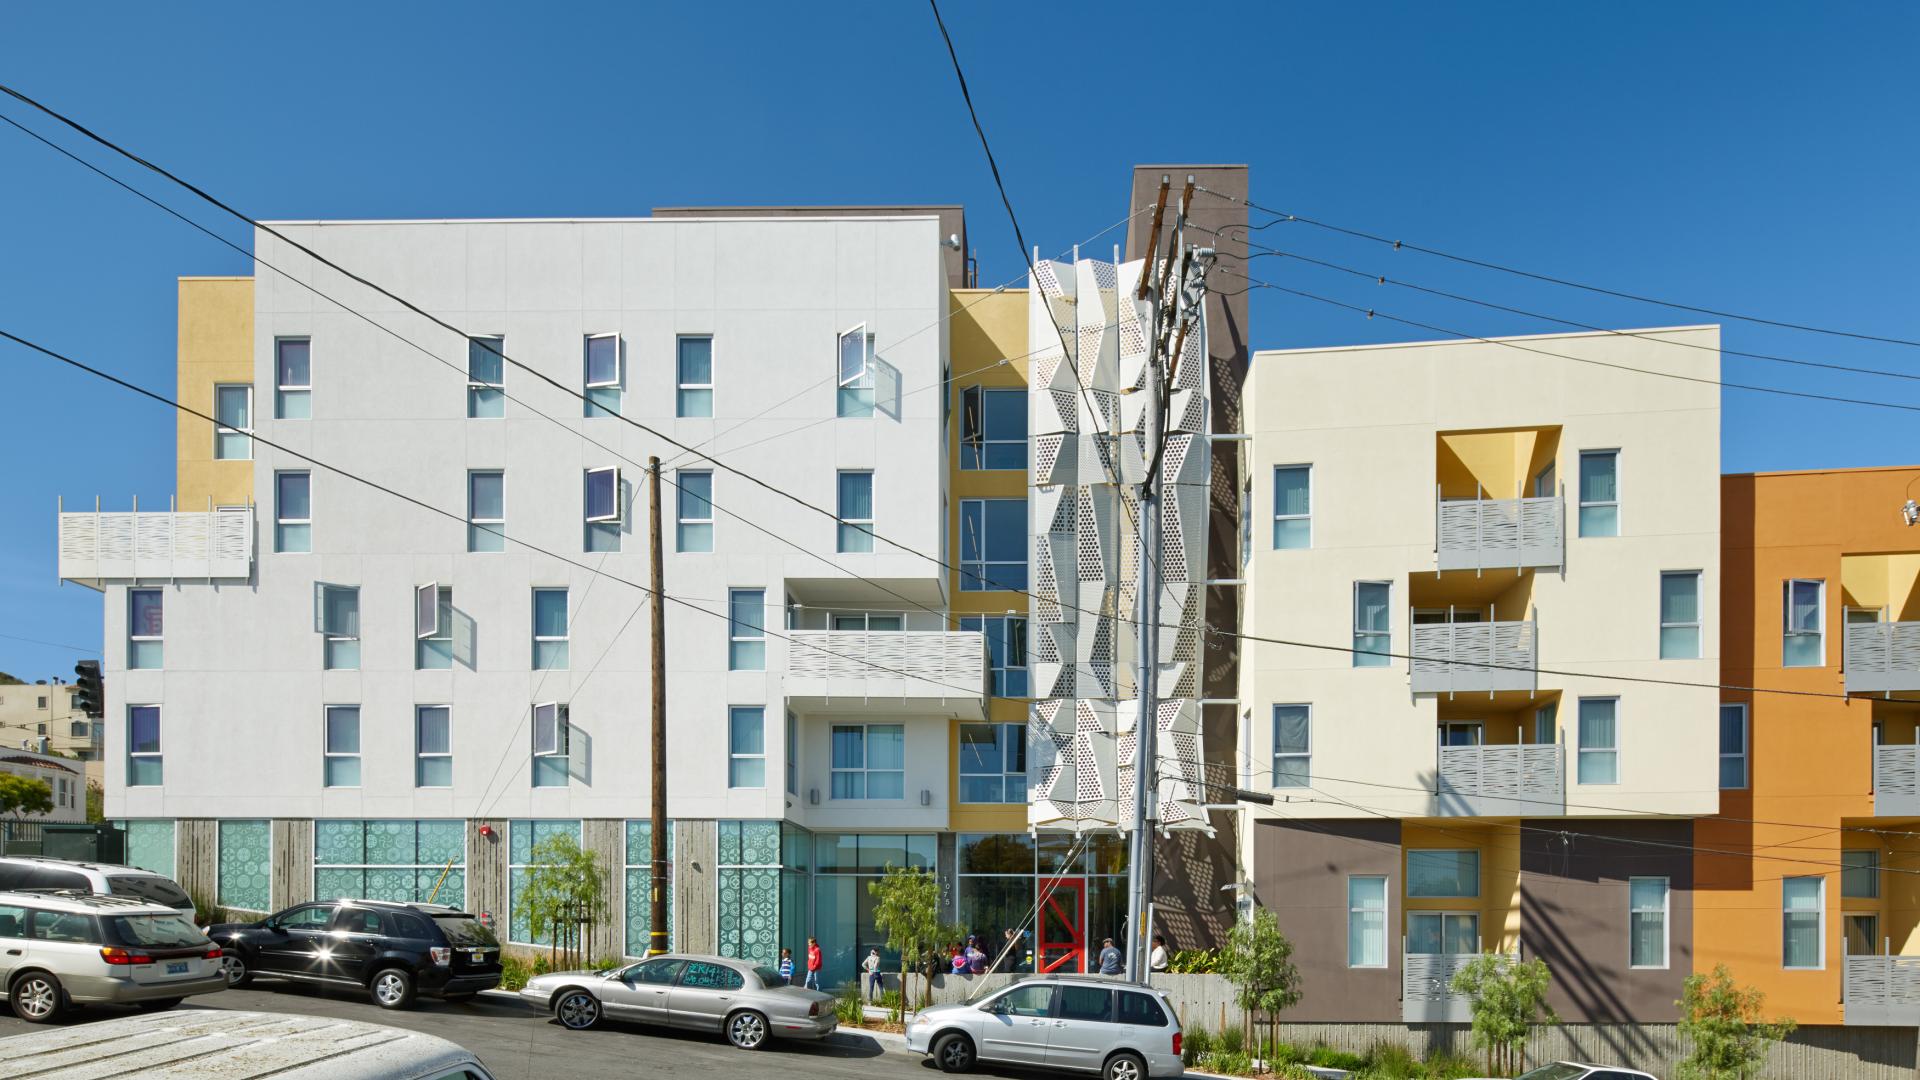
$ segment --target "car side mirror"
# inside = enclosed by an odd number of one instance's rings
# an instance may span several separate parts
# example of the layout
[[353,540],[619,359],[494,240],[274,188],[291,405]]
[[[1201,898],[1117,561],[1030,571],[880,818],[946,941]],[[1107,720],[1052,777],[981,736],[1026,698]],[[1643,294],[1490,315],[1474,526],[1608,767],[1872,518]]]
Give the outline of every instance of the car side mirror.
[[1005,1015],[1009,1012],[1005,1001],[995,1001],[983,1006],[984,1011],[994,1015]]

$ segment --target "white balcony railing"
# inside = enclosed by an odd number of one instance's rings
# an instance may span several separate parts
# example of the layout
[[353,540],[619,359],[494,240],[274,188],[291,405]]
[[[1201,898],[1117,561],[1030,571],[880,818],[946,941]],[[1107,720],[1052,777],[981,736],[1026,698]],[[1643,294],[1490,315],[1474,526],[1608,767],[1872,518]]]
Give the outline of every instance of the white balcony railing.
[[1562,499],[1555,497],[1491,500],[1436,500],[1436,551],[1438,570],[1559,567],[1562,563],[1564,546],[1564,516]]
[[1874,812],[1876,816],[1910,816],[1920,814],[1920,747],[1913,744],[1875,745],[1873,750]]
[[[1403,952],[1403,1023],[1467,1023],[1472,1021],[1470,998],[1452,991],[1452,979],[1462,968],[1482,954],[1428,954]],[[1513,962],[1519,959],[1514,954],[1497,954]]]
[[254,516],[251,509],[192,512],[61,512],[58,516],[58,561],[60,578],[96,586],[107,580],[158,579],[245,579],[250,576],[254,545]]
[[786,691],[789,698],[817,699],[820,704],[908,702],[963,704],[975,711],[982,709],[987,692],[988,663],[984,636],[978,631],[843,631],[793,630],[784,632],[789,639]]
[[1897,1026],[1913,1027],[1920,1024],[1920,956],[1874,955],[1845,955],[1844,960],[1843,1000],[1844,1006],[1843,1018],[1846,1025]]
[[1536,660],[1537,623],[1526,621],[1422,624],[1413,626],[1410,671],[1411,687],[1414,693],[1474,691],[1535,690],[1538,682],[1533,670]]
[[1450,816],[1547,816],[1565,813],[1563,748],[1554,743],[1440,747],[1436,794],[1437,812]]
[[1920,622],[1849,623],[1845,628],[1844,651],[1845,688],[1847,692],[1880,692],[1920,690]]

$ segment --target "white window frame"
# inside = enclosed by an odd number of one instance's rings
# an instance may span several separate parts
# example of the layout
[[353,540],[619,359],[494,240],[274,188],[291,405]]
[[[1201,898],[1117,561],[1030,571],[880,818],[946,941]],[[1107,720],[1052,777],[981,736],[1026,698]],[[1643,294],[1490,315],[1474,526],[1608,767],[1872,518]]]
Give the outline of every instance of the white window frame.
[[[1295,550],[1310,550],[1313,546],[1312,510],[1315,499],[1314,467],[1311,463],[1276,464],[1273,469],[1273,484],[1271,489],[1274,500],[1272,550],[1280,551]],[[1281,472],[1294,469],[1305,470],[1307,478],[1308,511],[1303,514],[1284,514],[1280,512],[1278,481]],[[1277,544],[1279,522],[1305,520],[1307,524],[1307,545],[1303,548],[1282,548]]]
[[[1782,667],[1810,669],[1825,667],[1825,628],[1826,622],[1825,579],[1789,578],[1783,582],[1782,657]],[[1811,631],[1796,630],[1792,624],[1792,609],[1793,589],[1796,584],[1811,584],[1816,586],[1817,601],[1816,614],[1816,629]],[[1811,637],[1819,642],[1820,663],[1815,664],[1794,664],[1788,662],[1786,643],[1788,639],[1797,637]]]
[[[1026,542],[1031,530],[1023,525],[1020,534],[1021,557],[1017,560],[1004,559],[994,560],[987,557],[988,540],[987,535],[988,503],[1021,503],[1023,522],[1028,520],[1027,498],[1021,497],[968,497],[960,500],[959,523],[962,533],[958,547],[961,554],[959,583],[961,592],[1025,591],[1031,571]],[[973,546],[978,558],[968,559],[965,554],[968,546],[966,532],[969,526],[969,505],[978,505],[979,536],[973,538]],[[1019,567],[1019,589],[1000,584],[1002,578],[994,576],[994,568]]]
[[[530,629],[532,670],[568,670],[570,666],[570,631],[573,614],[571,602],[570,589],[564,586],[534,586],[532,590]],[[566,604],[566,618],[563,622],[563,633],[556,635],[543,635],[539,633],[538,620],[539,596],[543,593],[560,593]],[[539,663],[541,645],[557,645],[565,647],[561,656],[562,662],[557,665]]]
[[1750,786],[1751,738],[1750,711],[1747,703],[1725,702],[1719,705],[1722,722],[1727,709],[1737,709],[1740,717],[1741,749],[1738,753],[1727,753],[1722,742],[1720,747],[1719,758],[1723,766],[1730,759],[1736,759],[1740,762],[1741,772],[1740,783],[1732,786],[1725,784],[1723,776],[1720,784],[1721,790],[1744,790]]
[[[1420,899],[1479,899],[1484,889],[1484,869],[1481,851],[1477,848],[1406,848],[1406,885],[1408,897]],[[1471,855],[1473,862],[1473,877],[1474,889],[1471,894],[1435,894],[1414,892],[1415,876],[1411,867],[1415,855]]]
[[[905,801],[907,794],[905,779],[905,725],[901,723],[836,723],[829,726],[829,801],[852,802]],[[902,767],[897,769],[871,767],[870,739],[873,728],[895,729],[900,732],[903,756]],[[860,730],[861,759],[859,766],[840,766],[834,762],[832,754],[833,735],[842,730]],[[883,796],[877,797],[871,794],[871,779],[874,774],[900,775],[901,779],[901,794],[897,799]],[[861,794],[846,796],[835,795],[834,777],[841,774],[859,774]]]
[[[1390,875],[1348,874],[1347,879],[1347,968],[1357,970],[1379,970],[1389,967],[1391,958],[1389,922],[1391,912]],[[1380,914],[1381,958],[1378,964],[1354,963],[1351,946],[1353,935],[1354,919],[1358,916],[1376,912]],[[1379,907],[1357,905],[1354,901],[1353,883],[1357,880],[1379,881],[1381,885]]]
[[[315,582],[315,629],[323,640],[323,670],[360,670],[362,666],[357,650],[353,666],[335,666],[333,653],[336,642],[352,642],[358,650],[363,638],[357,631],[360,619],[359,586]],[[352,593],[354,598],[353,607],[355,625],[350,633],[332,625],[329,615],[328,596],[335,591]]]
[[[254,410],[253,388],[251,383],[216,383],[213,388],[215,421],[214,428],[213,456],[215,460],[251,460]],[[241,390],[246,403],[245,427],[231,427],[220,422],[220,399],[223,391]],[[221,453],[221,438],[223,434],[244,436],[244,453],[237,456],[229,456]]]
[[[836,418],[872,418],[875,403],[869,400],[864,411],[847,411],[846,406],[846,391],[865,390],[872,394],[874,387],[873,373],[874,337],[868,328],[868,324],[862,321],[836,335],[835,363],[836,395]],[[847,340],[856,336],[861,345],[861,362],[859,372],[849,376],[845,365]]]
[[[853,475],[863,475],[867,477],[870,513],[876,513],[878,498],[874,480],[875,469],[846,469],[836,471],[836,552],[843,554],[871,554],[875,549],[874,518],[853,519],[843,516],[845,509],[841,486],[844,478]],[[849,547],[847,543],[849,527],[865,535],[864,547]]]
[[[1782,922],[1782,970],[1824,970],[1826,966],[1826,908],[1825,901],[1826,879],[1824,875],[1802,875],[1782,877],[1782,904],[1781,908]],[[1817,916],[1818,959],[1814,965],[1791,965],[1786,963],[1785,944],[1786,919],[1790,914],[1805,913],[1802,909],[1787,908],[1786,885],[1792,881],[1813,881],[1816,886],[1816,905],[1812,910]]]
[[[1704,653],[1704,635],[1703,572],[1697,569],[1661,570],[1659,583],[1660,591],[1656,596],[1658,625],[1657,652],[1660,659],[1700,659]],[[1696,609],[1694,621],[1689,622],[1667,622],[1664,607],[1664,586],[1668,578],[1692,578]],[[1695,630],[1695,650],[1692,655],[1678,656],[1667,656],[1664,647],[1666,630],[1688,628]]]
[[[467,518],[468,540],[466,547],[468,553],[503,553],[506,547],[505,532],[505,496],[504,469],[470,469],[467,473]],[[498,476],[500,481],[500,518],[481,518],[477,516],[474,495],[474,480],[482,476]],[[498,538],[499,547],[496,551],[475,546],[476,527],[491,527],[490,531]]]
[[[1312,777],[1313,712],[1311,703],[1296,702],[1274,703],[1270,710],[1272,758],[1270,776],[1270,787],[1276,790],[1284,788],[1310,788]],[[1307,739],[1305,752],[1292,751],[1282,752],[1279,747],[1280,709],[1301,709],[1305,711],[1307,723]],[[1280,781],[1281,771],[1280,766],[1283,758],[1305,762],[1306,778],[1302,783],[1282,785]]]
[[[766,705],[729,705],[728,710],[727,743],[728,760],[727,785],[729,789],[764,789],[766,785],[766,747],[765,717]],[[759,725],[761,751],[757,754],[740,753],[733,749],[736,726],[746,713],[758,714],[754,717]],[[759,761],[761,770],[761,782],[757,784],[744,784],[739,782],[736,772],[740,762]]]
[[[1628,879],[1628,968],[1638,970],[1663,970],[1671,967],[1671,878],[1664,876],[1635,876]],[[1662,940],[1659,963],[1633,963],[1634,917],[1658,914],[1661,920]],[[1658,882],[1661,887],[1661,906],[1657,909],[1634,907],[1632,884],[1642,882]]]
[[[307,470],[278,470],[274,472],[275,553],[312,553],[313,504],[315,495],[311,472]],[[304,518],[293,518],[284,516],[281,488],[282,477],[301,476],[306,478],[308,516]],[[291,525],[307,527],[307,545],[303,551],[291,551],[284,546],[282,527]]]
[[[323,765],[322,788],[327,789],[355,789],[364,786],[364,762],[362,752],[363,745],[361,721],[363,715],[360,705],[345,703],[323,704],[323,718],[322,739]],[[336,710],[352,710],[355,724],[354,741],[355,749],[351,752],[341,751],[337,752],[331,749],[332,724]],[[352,784],[333,784],[329,776],[331,763],[336,760],[353,760],[359,775],[359,782]]]
[[[728,670],[757,671],[766,669],[765,652],[767,636],[765,626],[765,589],[761,587],[742,587],[728,589]],[[734,617],[735,602],[744,594],[755,594],[759,596],[760,626],[747,628]],[[738,666],[734,646],[757,643],[761,646],[760,664],[749,667]]]
[[[1614,533],[1609,536],[1600,536],[1596,533],[1594,538],[1616,538],[1622,535],[1621,485],[1620,462],[1621,453],[1618,447],[1585,449],[1579,450],[1577,480],[1578,484],[1575,529],[1576,536],[1584,538],[1588,536],[1580,527],[1580,511],[1590,507],[1611,507],[1615,510],[1614,523]],[[1606,456],[1612,458],[1615,487],[1613,500],[1604,501],[1587,501],[1584,480],[1584,462],[1590,456],[1597,457]]]
[[535,758],[568,758],[571,746],[570,711],[568,703],[552,702],[540,702],[533,706],[533,733],[532,753]]
[[[715,346],[715,334],[681,334],[676,336],[675,366],[676,384],[676,418],[704,419],[713,417],[715,392],[714,369],[716,365]],[[682,344],[690,340],[705,340],[708,344],[709,364],[708,381],[704,383],[690,383],[685,381],[682,363]],[[705,390],[708,394],[708,410],[704,416],[690,415],[684,408],[684,392],[690,390]]]
[[[127,742],[128,751],[125,769],[129,787],[164,786],[164,709],[159,703],[136,704],[130,703],[126,708]],[[150,751],[136,751],[133,733],[136,712],[143,709],[152,709],[155,717],[155,749]],[[153,784],[133,784],[132,779],[132,762],[137,759],[150,759],[157,762],[161,778]]]
[[[310,335],[287,335],[274,338],[274,370],[276,388],[275,419],[311,419],[312,370],[314,359],[313,341]],[[289,342],[306,342],[308,354],[308,375],[306,384],[282,383],[281,345]],[[285,400],[288,393],[303,394],[307,403],[307,416],[303,418],[286,416]]]
[[[717,545],[717,530],[711,498],[714,482],[712,470],[683,470],[676,470],[675,483],[675,550],[680,553],[705,554],[713,552]],[[686,541],[685,526],[707,525],[707,543],[705,547],[689,547]],[[704,496],[689,493],[685,485],[687,477],[705,476],[708,494]],[[707,518],[689,517],[689,499],[697,499],[706,505]]]
[[[1022,448],[1023,460],[1020,469],[1027,468],[1029,439],[997,439],[986,436],[988,402],[997,396],[1017,401],[1019,414],[1026,418],[1026,390],[1010,387],[990,387],[977,384],[962,389],[962,413],[960,467],[961,471],[1018,471],[1012,468],[991,467],[986,464],[988,446],[1017,445]],[[968,429],[969,415],[977,417],[978,427],[970,438]],[[969,450],[977,464],[969,464]]]
[[[1575,762],[1575,783],[1593,786],[1617,786],[1622,782],[1621,751],[1621,698],[1616,695],[1579,696],[1576,703]],[[1613,703],[1612,743],[1607,746],[1586,747],[1583,735],[1585,720],[1581,706],[1590,701],[1596,702],[1607,701]],[[1610,754],[1614,764],[1612,781],[1586,781],[1581,778],[1579,763],[1588,754]]]
[[[621,471],[618,467],[598,467],[585,469],[585,487],[583,491],[583,515],[587,524],[609,524],[619,525],[624,523],[622,502]],[[610,513],[597,515],[592,512],[592,487],[596,477],[609,477],[611,482],[611,500],[612,508]]]
[[[1842,899],[1880,900],[1884,892],[1882,882],[1883,865],[1879,849],[1863,848],[1841,848],[1839,861],[1841,865],[1840,877]],[[1848,871],[1866,870],[1871,871],[1871,892],[1864,894],[1855,894],[1847,892],[1847,877]],[[1864,866],[1847,866],[1848,855],[1864,855],[1869,857]]]
[[[623,373],[624,361],[619,332],[588,333],[583,339],[583,382],[586,389],[624,389]],[[605,379],[598,380],[592,379],[591,360],[592,341],[611,339],[613,343],[614,355],[613,377],[609,380]]]
[[[414,785],[416,789],[446,790],[452,787],[453,736],[452,727],[452,708],[450,704],[416,704],[414,729],[415,755]],[[427,751],[423,745],[424,714],[430,710],[439,710],[445,713],[446,729],[446,751]],[[428,760],[444,760],[448,763],[449,782],[445,785],[431,785],[422,783],[422,765]]]
[[[467,397],[467,417],[479,419],[504,419],[504,381],[505,373],[504,334],[478,334],[468,336]],[[500,382],[492,383],[475,377],[473,369],[476,345],[481,342],[492,342],[500,367]],[[484,390],[493,390],[501,393],[501,416],[480,416],[476,411],[479,393]],[[483,347],[480,355],[485,355],[486,351]]]
[[[1389,669],[1393,666],[1392,643],[1393,582],[1386,580],[1371,580],[1363,579],[1354,581],[1351,589],[1350,616],[1354,649],[1352,666],[1356,668],[1376,668]],[[1387,597],[1382,609],[1386,612],[1387,626],[1384,631],[1362,630],[1360,623],[1359,589],[1363,586],[1377,586],[1385,588]],[[1384,638],[1386,643],[1385,652],[1377,653],[1359,648],[1359,639],[1364,636],[1368,638]],[[1360,663],[1361,656],[1378,656],[1379,663]]]
[[[128,636],[127,665],[128,670],[143,670],[164,668],[165,589],[157,587],[142,587],[127,589]],[[138,634],[134,616],[136,609],[134,598],[136,594],[150,593],[157,597],[161,607],[161,633],[157,635]],[[135,665],[136,646],[150,643],[160,645],[161,656],[158,663]]]
[[436,639],[442,636],[444,628],[440,626],[439,588],[437,581],[414,587],[414,630],[416,640]]

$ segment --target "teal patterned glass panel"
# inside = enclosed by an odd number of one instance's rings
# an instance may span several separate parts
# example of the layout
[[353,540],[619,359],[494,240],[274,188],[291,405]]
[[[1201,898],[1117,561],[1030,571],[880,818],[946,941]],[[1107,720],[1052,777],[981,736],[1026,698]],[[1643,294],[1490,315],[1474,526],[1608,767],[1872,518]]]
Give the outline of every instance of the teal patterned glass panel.
[[175,827],[173,821],[129,821],[124,823],[126,864],[172,878],[175,874]]
[[721,955],[774,966],[779,956],[780,871],[772,869],[721,868],[718,872],[719,900],[719,951]]
[[[422,872],[418,890],[418,899],[465,909],[465,875],[463,869],[456,868],[446,872],[444,880],[440,878],[441,870],[434,869]],[[437,880],[439,884],[437,895],[433,890]]]
[[551,836],[565,834],[579,841],[581,833],[579,820],[534,820],[518,819],[510,823],[510,864],[515,865],[525,865],[530,862],[533,848]]
[[416,863],[414,822],[407,820],[374,820],[365,823],[366,843],[366,855],[364,862],[370,865],[412,865]]
[[417,822],[418,862],[425,865],[444,866],[450,859],[457,868],[464,864],[465,840],[464,822],[456,820]]
[[[628,868],[626,872],[625,886],[626,908],[626,956],[644,956],[650,947],[651,925],[651,872],[649,868]],[[673,907],[673,889],[667,888],[667,913],[668,948],[672,949]]]
[[260,912],[270,911],[271,830],[268,820],[234,820],[218,822],[218,866],[217,903],[222,906]]
[[516,943],[550,945],[552,941],[549,933],[535,934],[519,900],[525,891],[527,871],[521,867],[509,870],[510,895],[509,900],[510,914],[508,940]]
[[780,823],[776,821],[748,821],[742,823],[742,865],[778,866],[780,862]]
[[316,869],[314,877],[314,899],[327,900],[364,897],[365,889],[363,870],[355,869]]
[[366,892],[362,899],[408,902],[416,899],[414,893],[416,873],[412,869],[371,868],[365,871],[366,881]]
[[[630,866],[650,866],[652,857],[651,852],[652,823],[648,820],[629,820],[626,824],[626,846],[625,865]],[[674,847],[673,829],[670,821],[667,833],[667,848],[669,860],[671,859]]]
[[366,863],[362,822],[355,820],[322,820],[315,823],[315,864],[320,865],[358,865]]

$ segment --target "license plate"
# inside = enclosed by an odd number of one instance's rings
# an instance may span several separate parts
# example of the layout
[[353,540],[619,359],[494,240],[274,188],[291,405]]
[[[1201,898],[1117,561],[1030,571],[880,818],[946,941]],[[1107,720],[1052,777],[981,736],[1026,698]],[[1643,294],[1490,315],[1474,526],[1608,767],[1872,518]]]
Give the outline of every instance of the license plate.
[[187,974],[189,970],[189,964],[185,961],[179,962],[169,962],[166,967],[166,974],[171,975],[176,975]]

